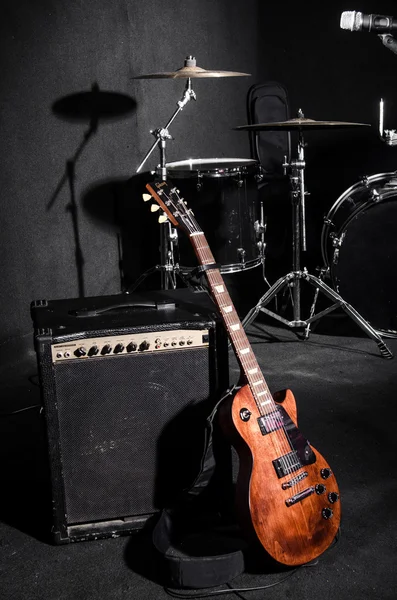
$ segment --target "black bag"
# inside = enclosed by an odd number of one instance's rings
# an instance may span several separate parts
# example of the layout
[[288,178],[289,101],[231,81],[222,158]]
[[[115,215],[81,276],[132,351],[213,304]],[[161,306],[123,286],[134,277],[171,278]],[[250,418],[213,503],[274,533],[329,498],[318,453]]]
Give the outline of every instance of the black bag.
[[[163,510],[152,532],[152,542],[161,561],[160,566],[168,585],[177,588],[207,588],[227,583],[242,573],[245,568],[244,554],[247,545],[227,508],[223,515],[221,506],[206,503],[206,494],[216,476],[216,468],[223,468],[222,461],[217,459],[217,427],[216,422],[217,408],[224,398],[222,398],[207,419],[204,449],[200,471],[192,485],[185,493],[178,506]],[[232,497],[232,488],[225,492]],[[232,393],[234,389],[227,392]]]
[[[249,89],[247,99],[247,108],[249,124],[287,121],[290,117],[289,101],[286,88],[281,83],[273,81],[256,84]],[[285,155],[290,161],[291,151],[291,137],[289,131],[262,131],[250,131],[250,142],[251,156],[260,163],[263,170],[264,180],[283,177],[283,164]]]

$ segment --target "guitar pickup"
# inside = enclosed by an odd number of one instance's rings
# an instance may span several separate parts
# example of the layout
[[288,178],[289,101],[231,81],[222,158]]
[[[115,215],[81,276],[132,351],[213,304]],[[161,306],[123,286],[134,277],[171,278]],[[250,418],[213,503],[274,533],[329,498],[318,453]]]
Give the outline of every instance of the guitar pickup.
[[268,414],[262,416],[258,418],[258,422],[262,435],[265,435],[272,432],[282,428],[284,425],[283,417],[278,410],[276,410]]
[[316,487],[312,486],[304,490],[289,498],[285,501],[287,507],[289,507],[301,501],[305,498],[311,495],[315,492],[315,488]]

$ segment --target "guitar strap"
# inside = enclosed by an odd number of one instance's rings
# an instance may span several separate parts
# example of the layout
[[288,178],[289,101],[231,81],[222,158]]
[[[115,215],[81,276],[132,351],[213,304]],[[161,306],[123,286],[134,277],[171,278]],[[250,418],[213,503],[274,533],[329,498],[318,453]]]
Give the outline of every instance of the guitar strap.
[[214,422],[219,405],[227,396],[235,392],[235,386],[217,403],[206,422],[204,450],[200,470],[191,487],[185,491],[182,500],[177,507],[163,509],[152,533],[152,542],[160,556],[169,585],[178,588],[203,588],[216,586],[229,582],[244,571],[244,552],[246,545],[235,524],[220,514],[216,506],[208,511],[202,500],[210,486],[217,466],[214,447]]

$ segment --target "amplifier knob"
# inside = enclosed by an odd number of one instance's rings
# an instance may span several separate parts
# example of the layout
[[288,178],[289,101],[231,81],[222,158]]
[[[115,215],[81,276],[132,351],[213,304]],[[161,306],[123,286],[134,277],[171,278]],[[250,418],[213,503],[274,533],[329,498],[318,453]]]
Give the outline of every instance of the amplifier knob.
[[143,340],[139,346],[139,350],[142,351],[148,350],[150,346],[150,343],[146,340]]
[[179,341],[179,345],[182,346],[186,345],[185,344],[185,340],[183,339],[182,339]]
[[85,348],[86,347],[78,347],[74,352],[75,356],[80,357],[84,356],[88,353],[87,352]]
[[88,352],[88,356],[94,356],[98,354],[99,350],[98,346],[96,345],[95,345],[91,347]]
[[123,352],[124,348],[124,345],[121,343],[120,343],[116,345],[114,349],[114,353],[119,353]]
[[112,350],[112,348],[110,344],[107,344],[102,348],[101,353],[102,355],[106,355],[110,353]]
[[192,338],[188,338],[187,341],[187,345],[191,345],[193,344],[193,340]]
[[137,344],[133,342],[130,342],[127,346],[126,350],[128,351],[126,352],[133,352],[137,350]]

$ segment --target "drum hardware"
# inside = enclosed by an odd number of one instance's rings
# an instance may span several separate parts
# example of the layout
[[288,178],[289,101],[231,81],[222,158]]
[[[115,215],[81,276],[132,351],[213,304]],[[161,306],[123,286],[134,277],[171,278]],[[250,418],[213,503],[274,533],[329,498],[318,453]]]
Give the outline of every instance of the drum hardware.
[[395,129],[384,129],[385,103],[383,99],[380,99],[379,106],[379,135],[380,139],[390,146],[393,146],[397,145],[397,133]]
[[[191,78],[214,78],[238,76],[250,76],[246,73],[227,71],[206,70],[197,66],[195,57],[188,55],[185,60],[183,67],[171,72],[163,72],[140,75],[132,78],[136,79],[187,79],[181,100],[177,101],[177,107],[165,126],[149,132],[156,138],[135,172],[139,173],[157,145],[160,149],[160,162],[156,169],[158,175],[164,182],[167,178],[166,147],[167,140],[173,139],[169,132],[169,128],[177,116],[191,99],[197,100],[196,94],[192,88]],[[177,232],[168,221],[160,224],[160,263],[146,272],[128,289],[127,293],[131,293],[149,275],[155,272],[160,272],[161,278],[161,289],[176,289],[176,275],[183,277],[184,283],[188,282],[183,276],[174,258],[174,247],[177,243]]]
[[[304,131],[317,129],[358,127],[362,124],[324,121],[314,121],[310,119],[306,119],[300,109],[297,118],[283,123],[267,123],[237,127],[236,130],[271,130],[284,129],[298,132],[297,160],[285,161],[285,167],[288,171],[290,180],[293,224],[292,245],[292,271],[277,280],[275,284],[262,296],[257,304],[248,313],[242,322],[245,328],[252,323],[260,311],[277,320],[287,326],[296,330],[304,328],[304,335],[308,338],[311,324],[338,308],[342,308],[353,321],[371,338],[377,343],[382,357],[390,359],[393,355],[380,336],[368,322],[348,303],[322,280],[326,271],[320,271],[320,278],[308,273],[306,268],[301,269],[301,252],[305,247],[305,210],[304,206],[307,193],[305,189],[304,170],[306,165],[305,160],[305,150]],[[293,312],[293,320],[288,320],[265,307],[285,288],[290,289]],[[315,288],[315,294],[311,309],[309,318],[304,321],[301,317],[301,281],[307,282]],[[315,315],[315,308],[318,296],[321,291],[333,304]]]

